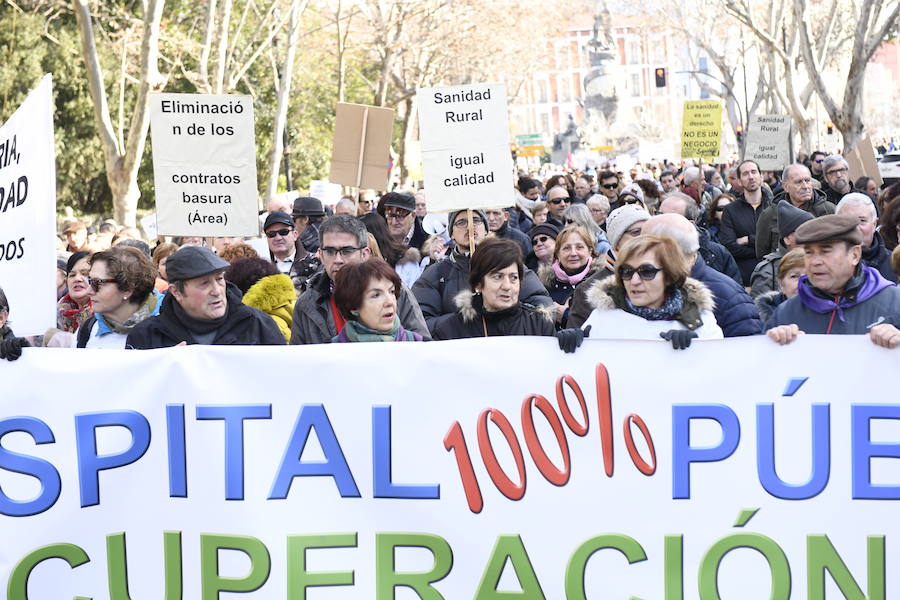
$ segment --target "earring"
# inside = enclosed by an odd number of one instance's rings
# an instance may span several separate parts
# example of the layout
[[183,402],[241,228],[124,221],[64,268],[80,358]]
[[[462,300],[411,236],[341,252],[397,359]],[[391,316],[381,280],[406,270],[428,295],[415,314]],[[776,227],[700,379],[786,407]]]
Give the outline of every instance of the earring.
[[357,311],[351,311],[351,315],[357,317],[361,314]]

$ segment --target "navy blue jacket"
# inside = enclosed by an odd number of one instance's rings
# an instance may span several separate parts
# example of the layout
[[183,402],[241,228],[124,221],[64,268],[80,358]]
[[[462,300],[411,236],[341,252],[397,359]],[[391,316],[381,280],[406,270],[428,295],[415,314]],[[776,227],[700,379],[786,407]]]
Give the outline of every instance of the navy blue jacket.
[[762,326],[756,306],[743,287],[729,277],[710,268],[706,265],[702,258],[698,256],[691,270],[690,277],[698,280],[705,284],[713,294],[715,303],[714,314],[718,324],[722,330],[725,337],[736,337],[760,334],[762,330]]

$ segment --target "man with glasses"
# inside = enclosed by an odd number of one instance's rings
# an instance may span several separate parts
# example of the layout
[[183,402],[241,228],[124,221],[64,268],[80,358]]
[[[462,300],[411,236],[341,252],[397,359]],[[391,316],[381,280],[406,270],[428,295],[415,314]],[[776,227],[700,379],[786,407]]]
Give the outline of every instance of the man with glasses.
[[620,181],[618,175],[611,171],[602,171],[598,177],[599,183],[599,193],[603,194],[610,201],[610,211],[614,210],[622,205],[618,200],[618,194]]
[[[324,267],[309,279],[307,288],[294,305],[291,333],[291,345],[329,343],[343,327],[345,322],[336,306],[333,295],[334,287],[334,276],[346,265],[357,264],[369,259],[371,254],[368,244],[367,230],[361,221],[348,215],[336,215],[325,220],[319,228],[320,242],[319,255]],[[397,309],[401,324],[407,331],[415,331],[430,340],[430,335],[416,300],[406,286],[402,286]]]
[[565,221],[563,213],[570,203],[570,198],[567,190],[562,186],[555,186],[548,191],[546,200],[548,209],[547,222],[561,229],[564,227]]
[[829,155],[824,160],[822,164],[824,177],[827,184],[826,195],[826,199],[833,204],[837,205],[845,195],[858,190],[855,190],[850,180],[849,170],[849,166],[846,160],[839,155]]
[[826,157],[825,153],[821,151],[814,151],[810,157],[810,170],[812,177],[818,180],[824,185],[826,186],[823,168],[823,163]]
[[127,336],[125,348],[144,349],[161,348],[189,344],[218,345],[284,345],[284,337],[271,317],[262,311],[243,304],[241,291],[232,283],[224,281],[224,271],[230,265],[206,247],[186,246],[167,258],[166,271],[170,287],[157,316],[148,317],[135,326]]
[[386,221],[391,236],[395,242],[405,247],[420,248],[428,236],[421,223],[421,219],[417,218],[415,213],[416,207],[415,197],[411,194],[403,192],[391,192],[383,195],[378,204],[377,211]]
[[[412,287],[412,291],[430,329],[439,316],[455,312],[458,308],[455,299],[460,292],[470,292],[468,280],[471,249],[487,236],[487,218],[484,211],[472,210],[474,245],[470,238],[467,210],[449,212],[448,224],[450,236],[455,243],[453,250],[445,257],[428,267]],[[535,306],[549,306],[553,303],[547,291],[530,269],[526,269],[522,279],[519,296],[521,302]]]
[[316,256],[308,252],[302,244],[297,242],[299,235],[294,226],[294,220],[287,213],[276,211],[268,215],[264,224],[264,231],[270,252],[270,259],[276,267],[280,273],[289,275],[298,295],[305,287],[308,278],[318,270],[320,263]]

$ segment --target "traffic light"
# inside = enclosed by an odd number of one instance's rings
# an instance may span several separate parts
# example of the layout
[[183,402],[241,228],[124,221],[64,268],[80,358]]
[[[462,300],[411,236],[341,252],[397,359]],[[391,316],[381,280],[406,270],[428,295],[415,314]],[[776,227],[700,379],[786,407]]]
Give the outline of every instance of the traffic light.
[[826,122],[827,134],[829,135],[833,135],[833,124],[830,120]]
[[666,79],[666,68],[655,68],[655,87],[660,88],[666,87],[667,84]]
[[735,133],[738,144],[742,144],[743,142],[743,129],[742,125],[737,125],[735,128]]

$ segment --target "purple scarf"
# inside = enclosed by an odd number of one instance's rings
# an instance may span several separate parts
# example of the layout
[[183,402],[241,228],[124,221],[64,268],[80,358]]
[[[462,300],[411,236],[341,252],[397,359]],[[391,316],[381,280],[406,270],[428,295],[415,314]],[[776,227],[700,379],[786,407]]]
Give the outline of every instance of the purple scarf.
[[832,298],[824,298],[814,293],[813,288],[806,275],[801,277],[798,284],[798,295],[805,306],[819,314],[825,314],[836,310],[839,321],[845,322],[843,310],[857,305],[869,299],[885,288],[895,285],[887,280],[875,269],[865,265],[861,265],[862,275],[863,280],[855,296],[852,300],[843,295],[835,296],[836,301]]

